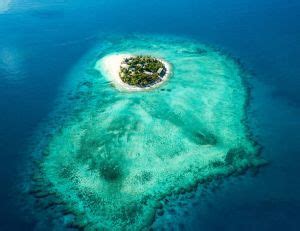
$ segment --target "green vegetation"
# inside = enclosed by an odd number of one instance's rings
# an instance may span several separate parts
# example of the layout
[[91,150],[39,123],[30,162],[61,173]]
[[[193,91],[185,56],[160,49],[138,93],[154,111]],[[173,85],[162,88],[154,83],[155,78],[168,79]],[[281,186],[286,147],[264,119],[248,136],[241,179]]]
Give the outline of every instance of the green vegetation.
[[161,79],[166,73],[166,68],[162,62],[157,59],[150,56],[134,56],[136,57],[125,58],[121,65],[120,72],[120,77],[122,81],[130,85],[142,87],[146,87],[161,81]]

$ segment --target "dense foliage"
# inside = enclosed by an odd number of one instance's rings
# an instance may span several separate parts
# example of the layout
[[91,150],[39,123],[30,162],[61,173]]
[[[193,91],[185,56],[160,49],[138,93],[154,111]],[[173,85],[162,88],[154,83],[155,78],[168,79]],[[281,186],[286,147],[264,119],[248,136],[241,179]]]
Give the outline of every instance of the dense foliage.
[[[143,87],[149,86],[157,82],[161,81],[161,77],[165,74],[166,70],[166,69],[163,63],[157,59],[154,58],[150,56],[138,56],[134,57],[126,58],[122,63],[120,71],[120,76],[123,81],[128,84],[131,85]],[[161,70],[161,73],[159,73],[159,70]]]

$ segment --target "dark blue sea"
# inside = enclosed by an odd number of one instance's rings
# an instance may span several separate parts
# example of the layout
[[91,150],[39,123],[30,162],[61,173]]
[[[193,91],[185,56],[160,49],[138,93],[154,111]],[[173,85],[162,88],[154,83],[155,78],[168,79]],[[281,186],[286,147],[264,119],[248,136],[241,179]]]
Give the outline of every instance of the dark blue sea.
[[159,0],[146,1],[130,0],[0,0],[0,230],[51,230],[45,221],[41,224],[34,211],[30,212],[26,208],[26,198],[20,198],[19,189],[23,186],[25,167],[30,159],[29,149],[33,145],[32,138],[39,127],[53,110],[59,90],[71,68],[76,64],[87,51],[107,35],[154,34],[164,34],[188,37],[220,49],[238,61],[251,76],[250,86],[251,94],[248,111],[250,129],[258,143],[262,146],[261,156],[270,163],[258,172],[233,177],[201,187],[193,198],[187,199],[174,198],[178,201],[178,209],[166,209],[166,214],[155,221],[154,228],[167,227],[171,230],[300,230],[300,0],[274,0],[270,1],[252,0],[228,1],[214,0]]

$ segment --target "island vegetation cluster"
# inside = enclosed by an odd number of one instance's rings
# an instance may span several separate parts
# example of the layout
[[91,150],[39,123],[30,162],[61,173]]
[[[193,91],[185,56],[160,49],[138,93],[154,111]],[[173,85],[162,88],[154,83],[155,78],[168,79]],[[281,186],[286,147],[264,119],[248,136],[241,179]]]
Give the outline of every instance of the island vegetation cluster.
[[140,56],[136,56],[125,58],[121,64],[120,71],[120,77],[122,81],[130,85],[142,87],[146,87],[154,84],[160,82],[166,73],[166,68],[164,64],[159,60],[153,57],[149,56],[144,56],[138,55]]

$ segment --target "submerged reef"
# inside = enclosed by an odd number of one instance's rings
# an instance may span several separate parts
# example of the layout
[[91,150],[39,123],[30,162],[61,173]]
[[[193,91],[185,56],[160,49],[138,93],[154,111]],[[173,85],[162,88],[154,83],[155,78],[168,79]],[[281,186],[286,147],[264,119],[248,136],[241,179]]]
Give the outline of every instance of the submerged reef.
[[[74,69],[69,76],[68,91],[72,91],[72,106],[74,110],[50,138],[36,174],[39,179],[38,192],[42,191],[55,196],[67,212],[74,214],[76,218],[75,224],[88,230],[138,230],[149,227],[152,223],[157,209],[162,206],[161,202],[166,196],[190,191],[200,183],[244,171],[249,168],[256,168],[265,162],[258,156],[258,148],[250,138],[249,133],[245,124],[245,107],[248,97],[241,69],[233,59],[205,45],[186,39],[164,36],[137,36],[125,38],[115,38],[94,48]],[[121,92],[112,87],[104,75],[94,69],[95,63],[107,54],[136,54],[162,58],[172,65],[172,77],[165,85],[147,92]]]

